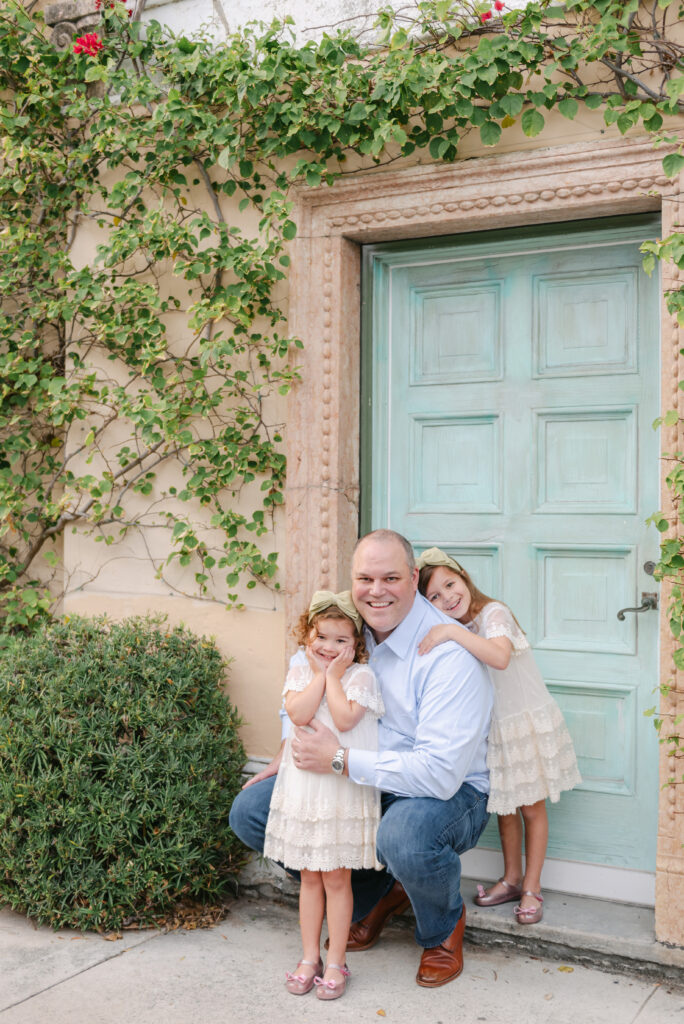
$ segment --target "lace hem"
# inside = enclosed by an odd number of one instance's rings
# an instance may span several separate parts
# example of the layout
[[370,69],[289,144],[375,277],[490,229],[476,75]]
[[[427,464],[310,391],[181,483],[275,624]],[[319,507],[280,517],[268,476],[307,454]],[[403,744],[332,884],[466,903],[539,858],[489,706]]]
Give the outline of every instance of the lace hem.
[[375,844],[379,814],[364,814],[354,818],[322,820],[318,818],[293,822],[291,816],[282,814],[279,808],[271,808],[264,848],[264,855],[278,861],[288,868],[329,871],[342,867],[378,869],[382,868],[376,857]]
[[532,713],[527,712],[493,723],[490,733],[487,760],[490,776],[491,791],[488,806],[490,813],[506,814],[513,813],[517,807],[548,798],[553,802],[559,801],[561,792],[569,790],[582,781],[578,768],[572,741],[559,708],[553,703]]

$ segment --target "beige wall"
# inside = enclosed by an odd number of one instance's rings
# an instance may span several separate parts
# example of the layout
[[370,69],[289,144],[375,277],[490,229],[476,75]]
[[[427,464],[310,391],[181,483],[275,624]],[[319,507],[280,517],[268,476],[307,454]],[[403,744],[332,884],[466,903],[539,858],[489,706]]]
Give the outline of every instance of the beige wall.
[[[272,421],[286,421],[285,438],[289,440],[287,510],[277,513],[274,532],[263,540],[265,549],[280,552],[282,595],[263,587],[239,592],[245,610],[227,612],[218,586],[212,600],[198,600],[195,593],[191,570],[171,569],[161,581],[147,555],[151,551],[159,564],[167,552],[168,537],[159,530],[149,530],[144,537],[134,532],[108,548],[81,531],[64,535],[66,583],[64,608],[67,613],[107,613],[116,618],[142,610],[162,611],[196,631],[214,635],[225,657],[232,659],[227,687],[245,722],[243,737],[250,756],[266,757],[276,749],[279,737],[277,713],[285,667],[294,645],[285,621],[292,623],[319,584],[347,586],[350,551],[357,529],[358,475],[336,491],[318,487],[319,479],[334,481],[336,463],[358,466],[358,399],[340,404],[333,383],[340,376],[357,381],[358,326],[353,316],[339,318],[337,282],[322,281],[320,294],[307,291],[312,266],[305,252],[309,228],[300,223],[300,237],[293,249],[299,254],[288,281],[278,286],[278,302],[287,313],[293,294],[299,300],[288,329],[306,340],[305,379],[289,400],[274,398],[270,412]],[[547,130],[534,140],[523,136],[517,125],[505,130],[500,146],[484,149],[476,132],[464,139],[462,153],[470,162],[436,166],[424,155],[393,164],[393,175],[423,166],[420,174],[458,177],[464,167],[474,169],[473,157],[532,160],[545,154],[553,161],[554,145],[620,137],[616,130],[604,131],[599,113],[587,111],[572,123],[555,112],[547,114]],[[389,217],[377,225],[369,241],[477,228],[477,208],[461,223],[425,224],[415,215],[398,228]],[[573,206],[540,209],[511,201],[498,207],[497,225],[574,217]],[[99,233],[92,221],[80,225],[73,248],[82,263],[94,259]],[[371,209],[382,215],[382,168],[362,172]],[[247,232],[257,229],[254,217],[238,211],[238,198],[220,197],[224,216]],[[350,259],[345,262],[346,285],[353,295],[358,293],[356,232],[352,227],[341,234],[349,239]],[[348,179],[329,189],[306,190],[313,206],[344,194]],[[174,345],[186,346],[182,318],[170,316],[169,335]],[[322,404],[320,417],[313,415],[310,397],[311,388],[331,400]],[[78,445],[90,426],[76,423],[68,443]],[[622,144],[621,176],[628,176],[630,143]],[[170,468],[158,480],[159,493],[177,479]],[[171,276],[171,267],[162,287],[178,294],[179,278]],[[416,206],[424,193],[419,183],[406,201]],[[207,202],[201,191],[192,196],[199,206]],[[478,198],[477,171],[470,191]],[[297,568],[304,560],[309,567],[304,575]],[[309,329],[312,316],[318,323],[313,335]],[[300,300],[306,290],[311,309]]]
[[[447,167],[420,158],[350,177],[330,188],[298,192],[298,235],[290,281],[279,297],[290,312],[290,331],[304,340],[303,379],[286,404],[286,435],[289,465],[286,508],[276,521],[270,544],[281,553],[281,594],[244,592],[244,611],[226,611],[220,601],[202,601],[169,593],[139,559],[138,550],[125,551],[126,560],[111,563],[112,548],[104,550],[80,534],[71,535],[64,546],[69,584],[64,602],[67,613],[106,613],[115,618],[146,611],[165,612],[171,621],[215,637],[225,657],[232,659],[226,686],[245,721],[243,736],[249,754],[265,758],[278,747],[277,707],[287,655],[293,647],[286,632],[316,587],[347,585],[350,552],[358,528],[358,462],[359,256],[361,243],[661,209],[666,233],[677,220],[684,182],[666,180],[660,168],[662,151],[655,153],[648,141],[604,130],[599,116],[588,112],[573,123],[551,114],[546,132],[533,141],[521,136],[515,126],[505,132],[501,146],[484,151],[474,134],[463,141],[462,156],[472,158]],[[657,867],[657,933],[660,940],[684,945],[684,786],[661,791]],[[676,407],[680,395],[675,382],[681,377],[680,330],[663,308],[663,408]],[[672,642],[662,601],[662,680],[670,680]],[[669,720],[684,712],[684,685],[680,679],[662,705]],[[671,758],[663,747],[661,767],[662,780],[682,772],[681,758]],[[84,227],[78,241],[85,259],[92,257],[94,239]],[[236,205],[222,199],[226,218],[242,221]],[[86,565],[89,578],[77,583],[76,567]],[[676,435],[664,437],[665,450],[677,447]],[[665,288],[677,278],[671,268],[665,268]]]

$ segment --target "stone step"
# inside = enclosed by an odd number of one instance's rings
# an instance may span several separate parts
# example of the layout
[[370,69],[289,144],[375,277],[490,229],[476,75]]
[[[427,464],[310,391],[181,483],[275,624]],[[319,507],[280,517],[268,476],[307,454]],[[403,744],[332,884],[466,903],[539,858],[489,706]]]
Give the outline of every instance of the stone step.
[[[656,942],[654,927],[654,912],[652,908],[548,891],[544,890],[544,916],[541,922],[527,926],[519,926],[513,914],[514,902],[490,908],[479,908],[472,902],[476,892],[476,881],[463,878],[462,891],[466,906],[466,940],[477,945],[522,951],[528,954],[613,972],[620,971],[659,981],[668,979],[684,985],[684,949]],[[264,899],[281,899],[292,904],[297,899],[298,887],[282,870],[254,855],[243,870],[240,880],[241,892]],[[410,911],[389,926],[413,930],[413,920]]]

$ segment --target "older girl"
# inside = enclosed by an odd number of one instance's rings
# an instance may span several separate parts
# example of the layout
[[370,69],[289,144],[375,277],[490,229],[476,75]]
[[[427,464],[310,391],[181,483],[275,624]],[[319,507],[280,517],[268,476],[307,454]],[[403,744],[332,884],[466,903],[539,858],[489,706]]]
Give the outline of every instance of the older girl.
[[[545,800],[558,801],[561,792],[581,782],[572,742],[561,713],[544,684],[525,635],[509,608],[479,591],[465,570],[439,548],[430,548],[418,558],[420,593],[456,623],[433,626],[419,645],[419,653],[424,654],[438,644],[453,640],[487,665],[494,689],[494,704],[487,759],[490,776],[488,811],[497,813],[504,861],[504,876],[487,890],[480,885],[474,902],[483,907],[519,900],[514,912],[520,924],[532,924],[542,919],[541,873],[547,847],[548,823]],[[526,872],[522,872],[523,823]]]

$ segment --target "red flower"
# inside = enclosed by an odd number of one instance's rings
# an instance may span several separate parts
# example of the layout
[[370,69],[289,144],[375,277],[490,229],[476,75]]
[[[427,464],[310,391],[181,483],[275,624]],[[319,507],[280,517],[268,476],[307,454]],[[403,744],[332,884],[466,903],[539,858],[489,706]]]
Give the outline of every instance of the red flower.
[[491,10],[480,14],[480,19],[482,23],[484,23],[488,20],[492,18],[492,14]]
[[96,56],[99,51],[103,49],[104,44],[99,38],[97,33],[88,33],[76,39],[73,50],[76,55],[83,53],[90,56]]
[[102,6],[103,2],[103,0],[95,0],[94,6],[96,11],[100,10]]
[[494,5],[494,6],[497,11],[501,11],[503,10],[505,5],[504,4],[503,0],[495,0]]

